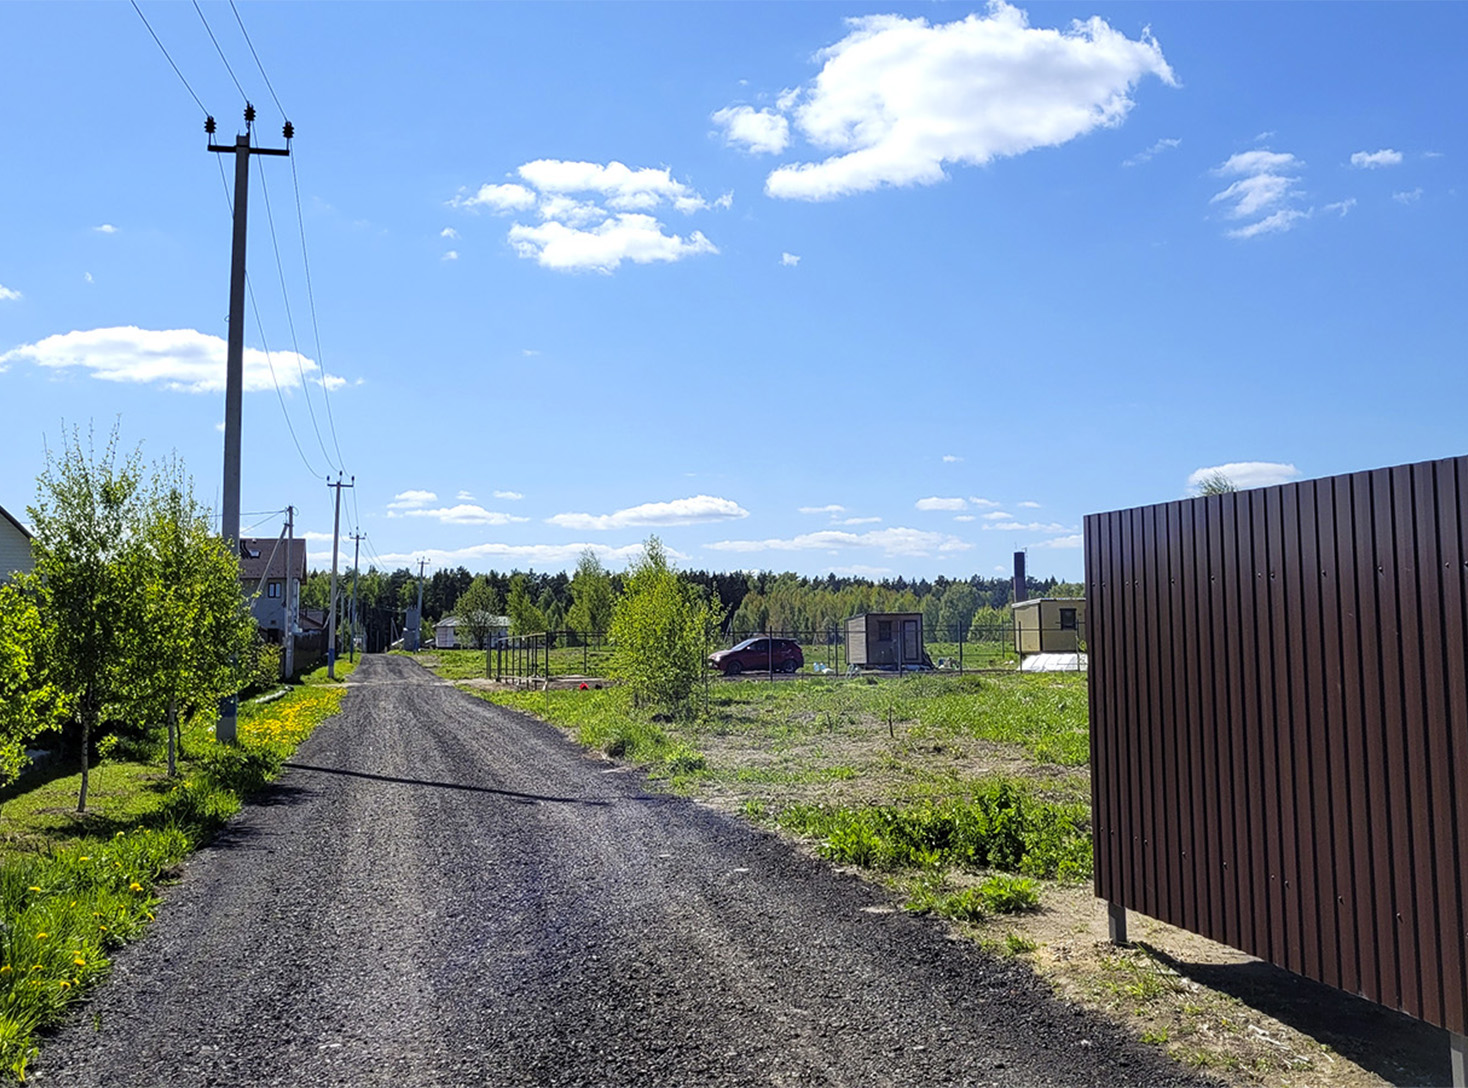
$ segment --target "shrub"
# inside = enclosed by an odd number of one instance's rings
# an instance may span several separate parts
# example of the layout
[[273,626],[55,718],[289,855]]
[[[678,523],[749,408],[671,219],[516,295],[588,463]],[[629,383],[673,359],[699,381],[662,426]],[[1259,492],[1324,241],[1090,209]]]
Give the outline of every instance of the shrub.
[[1037,909],[1039,904],[1039,888],[1033,879],[1020,876],[998,875],[985,880],[977,889],[985,907],[992,913],[1013,914]]

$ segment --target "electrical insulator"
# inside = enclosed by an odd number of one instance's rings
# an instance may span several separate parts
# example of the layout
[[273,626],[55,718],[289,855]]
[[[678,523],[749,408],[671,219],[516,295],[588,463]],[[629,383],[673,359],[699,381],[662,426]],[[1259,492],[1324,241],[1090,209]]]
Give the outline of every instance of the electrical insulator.
[[216,124],[215,119],[211,116],[207,116],[204,128],[207,134],[212,135],[216,133]]
[[292,140],[294,133],[294,128],[292,122],[286,121],[283,127],[283,135],[286,140]]
[[256,111],[252,104],[247,103],[244,114],[244,119],[249,123],[253,123]]

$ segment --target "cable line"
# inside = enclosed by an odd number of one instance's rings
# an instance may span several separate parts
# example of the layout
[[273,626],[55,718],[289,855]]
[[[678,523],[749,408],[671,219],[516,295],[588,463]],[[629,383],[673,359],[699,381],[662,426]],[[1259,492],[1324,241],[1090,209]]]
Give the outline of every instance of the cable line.
[[320,337],[309,263],[295,156],[291,154],[290,158],[304,265],[309,307],[316,348],[316,361],[321,368],[323,397],[326,406],[329,425],[337,455],[338,464],[344,462],[339,446],[326,379],[326,371],[321,349]]
[[246,286],[257,327],[257,333],[260,337],[272,379],[292,441],[303,463],[313,477],[321,476],[325,479],[325,474],[318,474],[304,453],[289,417],[281,388],[278,382],[264,332],[252,286],[247,275]]
[[274,101],[282,116],[288,116],[275,92],[256,50],[244,25],[234,0],[229,0],[230,6],[259,70]]
[[212,31],[197,0],[193,0],[193,5],[200,18],[226,69],[242,97],[248,102],[249,97],[244,90],[238,79],[235,75],[224,53]]
[[143,14],[135,0],[130,0],[131,5],[139,17],[188,92],[205,115],[209,116],[208,111],[192,88]]

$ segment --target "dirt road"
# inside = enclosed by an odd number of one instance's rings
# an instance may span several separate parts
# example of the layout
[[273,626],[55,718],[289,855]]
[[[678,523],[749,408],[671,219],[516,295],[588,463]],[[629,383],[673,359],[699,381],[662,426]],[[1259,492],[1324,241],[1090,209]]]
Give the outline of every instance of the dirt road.
[[1090,1015],[1054,1000],[1023,966],[948,939],[941,924],[895,911],[879,891],[802,856],[774,838],[691,802],[650,793],[638,775],[582,753],[548,726],[464,695],[402,657],[369,657],[359,666],[342,711],[302,746],[289,772],[190,863],[147,938],[118,956],[113,976],[62,1030],[44,1042],[33,1079],[51,1085],[487,1086],[492,1085],[1101,1085],[1202,1083]]

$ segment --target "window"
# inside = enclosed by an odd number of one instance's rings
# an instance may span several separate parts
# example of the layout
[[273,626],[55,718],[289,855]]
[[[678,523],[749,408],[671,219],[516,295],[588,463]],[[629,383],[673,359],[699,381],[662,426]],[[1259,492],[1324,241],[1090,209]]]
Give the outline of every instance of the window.
[[892,621],[878,621],[877,627],[878,631],[877,640],[883,642],[888,642],[892,641]]
[[1077,630],[1077,610],[1074,608],[1061,608],[1059,611],[1061,630]]
[[273,599],[278,599],[281,595],[281,583],[277,581],[272,581],[268,583],[267,592],[267,597]]

